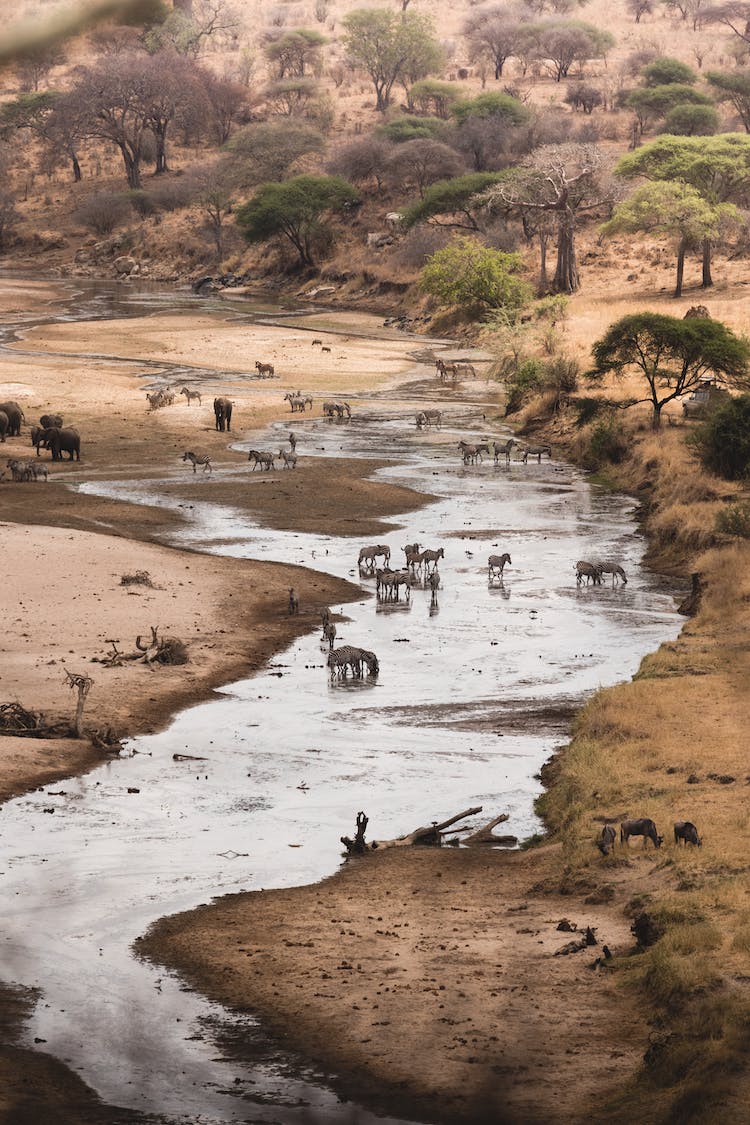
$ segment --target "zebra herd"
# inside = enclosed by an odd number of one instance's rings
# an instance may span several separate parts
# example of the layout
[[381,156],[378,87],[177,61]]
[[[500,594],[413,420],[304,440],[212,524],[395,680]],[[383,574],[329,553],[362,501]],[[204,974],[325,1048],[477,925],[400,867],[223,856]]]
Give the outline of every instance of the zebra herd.
[[611,574],[613,588],[620,579],[623,584],[627,584],[627,578],[621,565],[613,561],[600,561],[590,562],[580,559],[575,565],[577,586],[581,586],[585,577],[587,586],[590,582],[594,585],[602,585],[603,575]]
[[536,456],[539,464],[543,453],[551,458],[551,448],[550,444],[523,446],[512,437],[505,442],[490,440],[478,443],[470,443],[462,439],[458,443],[458,450],[465,465],[481,463],[483,459],[483,454],[493,454],[496,465],[503,455],[507,466],[510,462],[511,451],[515,445],[521,455],[521,461],[526,465],[529,456]]

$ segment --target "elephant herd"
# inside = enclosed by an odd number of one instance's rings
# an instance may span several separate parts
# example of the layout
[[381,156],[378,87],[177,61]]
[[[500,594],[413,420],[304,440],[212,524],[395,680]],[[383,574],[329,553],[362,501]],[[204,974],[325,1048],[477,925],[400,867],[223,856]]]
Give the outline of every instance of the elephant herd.
[[[31,427],[31,440],[39,457],[42,448],[50,450],[53,462],[63,460],[63,454],[67,453],[70,460],[80,460],[80,435],[77,429],[63,426],[63,417],[58,414],[45,414],[39,419],[39,424]],[[17,437],[21,435],[21,426],[25,419],[24,411],[16,401],[0,402],[0,442],[5,443],[7,437]]]

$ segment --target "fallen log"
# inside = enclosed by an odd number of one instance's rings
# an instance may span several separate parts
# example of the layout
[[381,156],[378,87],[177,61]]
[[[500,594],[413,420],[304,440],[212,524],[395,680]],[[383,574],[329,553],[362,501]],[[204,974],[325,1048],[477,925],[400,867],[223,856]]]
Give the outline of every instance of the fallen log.
[[475,831],[461,841],[463,846],[496,846],[513,847],[517,845],[519,839],[513,835],[494,835],[493,830],[498,824],[503,823],[509,819],[509,814],[501,814],[481,828]]
[[[408,846],[441,846],[447,829],[459,821],[482,811],[482,806],[477,806],[465,810],[440,823],[434,822],[429,826],[422,826],[401,837],[389,840],[373,841],[369,847],[380,849]],[[453,829],[454,833],[461,829]]]

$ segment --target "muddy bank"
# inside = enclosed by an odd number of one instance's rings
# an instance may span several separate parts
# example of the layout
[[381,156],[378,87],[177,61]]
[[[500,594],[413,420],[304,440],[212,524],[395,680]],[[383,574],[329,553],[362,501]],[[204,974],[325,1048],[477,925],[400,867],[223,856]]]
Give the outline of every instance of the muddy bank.
[[[359,860],[316,886],[232,896],[198,911],[161,920],[138,945],[139,953],[174,966],[189,982],[230,1007],[257,1012],[282,1040],[337,1075],[342,1093],[364,1095],[370,1103],[424,1120],[446,1122],[571,1122],[586,1113],[634,1070],[645,1048],[646,1032],[634,1006],[616,993],[606,970],[591,970],[602,945],[568,956],[554,956],[575,935],[556,930],[561,918],[596,927],[600,941],[616,952],[632,944],[622,909],[540,892],[539,883],[560,867],[559,848],[512,854],[447,849],[386,852]],[[610,1035],[615,1009],[618,1034]]]

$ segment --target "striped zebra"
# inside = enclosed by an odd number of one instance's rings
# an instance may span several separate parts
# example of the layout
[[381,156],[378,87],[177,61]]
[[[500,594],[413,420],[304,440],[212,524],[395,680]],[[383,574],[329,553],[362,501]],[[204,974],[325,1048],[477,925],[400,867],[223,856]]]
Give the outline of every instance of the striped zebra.
[[379,545],[377,544],[361,548],[359,552],[358,561],[358,566],[361,568],[373,569],[375,562],[375,558],[382,557],[386,565],[390,560],[390,548],[386,545]]
[[622,580],[623,584],[627,584],[627,579],[624,571],[621,565],[613,561],[601,561],[597,560],[594,564],[601,575],[608,574],[612,574],[612,585],[614,586],[618,580]]
[[409,570],[392,571],[383,569],[376,572],[376,595],[380,596],[382,591],[384,597],[395,596],[395,601],[399,600],[399,587],[403,584],[407,601],[410,600],[412,577]]
[[351,669],[352,677],[362,677],[364,665],[371,676],[376,676],[379,671],[379,664],[377,658],[373,652],[354,646],[342,646],[329,652],[327,663],[333,680],[337,675],[341,678],[346,678],[347,668]]
[[197,400],[198,405],[202,405],[202,397],[200,392],[191,390],[184,385],[179,393],[186,396],[186,404],[189,406],[193,400]]
[[488,579],[491,584],[495,578],[499,578],[502,583],[504,566],[511,565],[511,557],[507,552],[501,555],[491,555],[488,559]]
[[534,446],[529,446],[524,449],[522,458],[524,465],[527,461],[529,456],[537,456],[538,463],[541,463],[541,454],[546,453],[551,459],[551,446],[547,444]]
[[442,416],[442,412],[438,410],[430,409],[421,411],[416,416],[416,424],[417,428],[430,427],[433,425],[439,429],[441,424]]
[[322,630],[323,634],[323,639],[328,641],[329,651],[332,651],[337,632],[336,626],[334,622],[329,620],[324,622]]
[[506,443],[493,442],[494,456],[494,460],[497,465],[501,454],[505,456],[506,465],[510,464],[510,454],[513,446],[517,444],[514,438],[510,438]]
[[444,557],[444,550],[442,547],[438,549],[427,549],[422,552],[422,562],[425,567],[425,573],[428,573],[429,563],[433,563],[433,571],[437,571],[438,560]]
[[248,455],[248,460],[254,462],[252,472],[259,464],[261,467],[261,471],[265,470],[269,471],[275,468],[274,462],[276,455],[272,453],[250,449]]
[[182,462],[190,461],[193,466],[193,472],[195,473],[198,465],[202,465],[204,471],[212,472],[212,466],[210,457],[206,454],[196,454],[190,450],[183,453]]
[[292,451],[288,451],[283,448],[279,450],[278,456],[283,462],[285,468],[292,469],[296,468],[297,460],[297,456],[292,449]]
[[468,362],[462,362],[455,365],[456,366],[458,374],[462,376],[470,376],[475,379],[477,376],[476,370],[472,364]]
[[585,576],[587,586],[592,579],[594,585],[602,585],[602,573],[600,568],[597,564],[586,561],[580,560],[575,565],[577,586],[580,586]]

